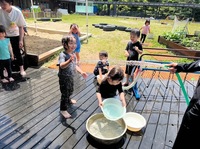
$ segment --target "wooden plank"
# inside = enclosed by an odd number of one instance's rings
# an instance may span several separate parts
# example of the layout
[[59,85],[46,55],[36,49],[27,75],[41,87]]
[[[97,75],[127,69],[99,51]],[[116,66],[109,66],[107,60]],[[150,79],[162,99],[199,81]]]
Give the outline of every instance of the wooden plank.
[[[84,134],[73,148],[75,149],[86,148],[93,148],[93,146],[89,144],[88,139],[87,141],[87,136],[88,134],[86,130],[83,132]],[[126,94],[125,98],[126,96],[127,105],[130,106],[135,106],[130,104],[133,103],[131,101],[135,100],[132,98],[134,97],[128,94]],[[102,113],[103,112],[99,109],[101,108],[97,108],[97,111],[93,112],[96,113],[100,113],[98,112]],[[65,148],[63,147],[62,147],[63,149]]]
[[168,114],[163,114],[161,113],[159,117],[158,125],[155,133],[154,141],[152,147],[152,148],[156,149],[160,149],[164,148],[165,144],[166,135],[168,120]]
[[[30,76],[26,76],[25,78],[19,78],[19,74],[17,73],[13,73],[14,76],[12,77],[14,78],[16,83],[20,83],[24,81],[25,80],[26,77],[26,79]],[[13,89],[12,91],[8,91],[4,88],[2,84],[0,82],[0,97],[4,96],[2,95],[7,96],[4,94],[10,94],[8,93],[13,92]],[[33,71],[35,69],[29,69],[28,68],[26,72],[28,73],[26,74],[31,73],[31,70]]]
[[[36,118],[38,115],[39,114],[43,112],[47,112],[48,110],[46,109],[44,110],[45,107],[49,107],[50,106],[56,102],[56,100],[54,100],[54,96],[52,97],[49,96],[49,97],[44,100],[42,100],[42,102],[35,106],[37,107],[35,109],[34,107],[30,110],[32,111],[27,111],[27,115],[26,116],[22,116],[24,117],[18,121],[17,122],[14,128],[13,126],[11,130],[9,127],[4,129],[3,132],[4,133],[0,133],[1,135],[1,139],[0,141],[5,143],[8,144],[18,137],[13,134],[13,129],[14,129],[18,131],[19,131],[24,128],[25,123],[26,124],[32,119]],[[58,94],[56,95],[55,93],[55,98]],[[51,99],[51,100],[49,99],[50,97]]]
[[[144,111],[145,109],[144,109],[147,103],[151,102],[153,103],[150,98],[150,101],[149,98],[152,91],[152,87],[150,87],[150,83],[148,86],[141,86],[140,88],[144,87],[145,88],[140,90],[147,90],[146,93],[147,93],[146,95],[141,97],[141,98],[135,106],[133,110],[135,112],[142,113],[142,110],[144,113],[143,109]],[[123,147],[126,148],[127,148],[128,145],[131,144],[130,146],[135,146],[136,149],[139,145],[141,140],[142,135],[144,132],[145,128],[144,127],[143,131],[136,133],[131,132],[127,133],[127,139],[126,139],[124,144]],[[146,120],[148,120],[149,115],[146,115]],[[149,111],[151,106],[148,109],[147,107],[146,111]],[[148,81],[147,79],[143,79],[143,81]],[[152,84],[153,87],[156,84]],[[145,113],[141,114],[144,115],[145,115]]]
[[[13,94],[14,96],[19,90],[19,89],[23,87],[23,86],[18,89],[13,91],[7,91],[3,89],[2,90],[0,93],[0,105],[4,99],[4,98],[10,96],[11,98]],[[22,83],[21,81],[20,84]]]
[[[66,129],[67,129],[66,126],[63,126],[62,123],[61,124],[59,120],[58,123],[52,130],[53,131],[51,131],[39,141],[38,142],[33,148],[42,148],[49,145],[49,144],[53,142],[54,139],[58,136],[59,136],[60,133]],[[86,82],[87,86],[87,87],[74,97],[72,98],[80,99],[84,96],[88,94],[88,92],[91,94],[91,92],[89,92],[91,90],[90,85],[93,84],[93,79],[90,79],[90,80]],[[72,122],[72,119],[68,119],[67,122],[68,122],[68,126],[70,126],[71,123],[69,122]],[[75,105],[79,106],[77,105],[82,103],[81,100],[79,104],[79,102]],[[75,112],[74,114],[76,114]]]
[[[94,113],[101,112],[96,98],[95,89],[95,85],[93,82],[93,75],[88,76],[87,83],[81,76],[77,76],[76,88],[72,97],[78,99],[78,103],[76,105],[69,108],[70,113],[74,116],[73,119],[68,119],[66,122],[62,121],[59,112],[59,104],[60,94],[58,82],[57,71],[42,68],[37,71],[34,69],[30,69],[29,73],[30,79],[25,82],[19,82],[20,88],[17,90],[11,92],[5,91],[0,92],[0,120],[0,148],[44,148],[73,148],[77,149],[84,148],[92,149],[96,147],[90,145],[87,139],[87,132],[85,127],[86,119]],[[180,87],[176,80],[170,80],[169,85],[167,80],[153,78],[149,84],[149,78],[141,78],[138,82],[138,86],[141,97],[140,101],[136,101],[134,96],[126,93],[127,107],[127,112],[132,111],[137,112],[143,115],[147,121],[147,126],[137,133],[127,131],[125,141],[122,148],[133,149],[147,149],[152,148],[156,149],[165,148],[171,148],[182,120],[183,115],[187,107],[183,95],[180,91]],[[185,84],[188,94],[192,95],[194,86],[192,83],[186,81]]]
[[[8,114],[6,115],[10,118],[20,112],[27,108],[32,106],[35,102],[36,103],[41,100],[42,96],[41,98],[42,92],[40,92],[34,91],[36,92],[32,92],[34,93],[30,95],[31,94],[26,94],[26,95],[22,97],[24,98],[20,98],[19,102],[18,102],[14,104],[8,108],[1,111],[1,113],[3,113]],[[50,85],[53,84],[56,88],[56,83],[55,85],[53,81],[52,82],[46,83],[46,85]],[[43,89],[47,90],[47,86],[46,88],[45,85]],[[31,91],[30,93],[32,93]],[[23,101],[20,101],[21,100]]]
[[74,126],[72,127],[76,128],[76,132],[73,132],[69,129],[67,129],[60,134],[48,147],[51,148],[56,148],[58,146],[62,146],[63,149],[68,147],[69,148],[73,148],[73,147],[78,141],[82,136],[83,134],[82,135],[83,130],[85,131],[86,126],[85,128],[86,121],[91,114],[98,108],[99,108],[98,105],[96,97],[96,94],[93,94],[92,99],[93,100],[89,102],[88,105],[84,104],[86,105],[80,108],[86,109],[88,110],[84,112],[78,111],[77,112],[78,118],[69,125]]
[[37,87],[34,89],[35,88],[30,88],[28,93],[27,91],[26,94],[22,94],[20,97],[12,99],[12,100],[6,103],[0,107],[1,108],[0,112],[3,113],[7,114],[8,113],[13,110],[14,110],[20,106],[22,106],[26,103],[33,101],[31,100],[39,96],[41,96],[48,86],[50,86],[54,85],[54,87],[59,86],[57,85],[58,80],[55,79],[51,81],[52,77],[48,78],[47,80],[43,80],[41,84],[40,82]]
[[[147,105],[148,105],[148,108],[143,111],[143,112],[148,113],[157,112],[157,113],[159,112],[162,105],[160,101],[158,100],[158,101],[156,100],[155,104],[154,102],[151,102],[152,105],[160,105],[159,106],[159,108],[157,108],[158,106],[156,108],[156,109],[155,109],[151,111],[151,109],[154,109],[150,106],[149,108],[149,102]],[[132,135],[131,139],[129,141],[128,146],[125,147],[131,148],[129,147],[134,146],[135,148],[139,148],[139,143],[140,141],[139,142],[135,141],[135,136]],[[155,96],[158,96],[158,92],[157,93],[155,89],[151,89],[153,90],[149,91],[148,91],[150,95],[152,91],[153,95],[154,94],[157,94],[157,95],[154,95],[155,99],[157,99],[157,97]],[[140,148],[142,148],[144,147],[146,145],[140,145],[143,146],[143,147],[141,147]],[[157,125],[155,125],[154,128],[156,129]],[[152,142],[156,143],[154,142],[158,142],[155,140],[153,141]],[[166,110],[160,110],[163,112]],[[152,88],[156,86],[155,84],[153,87],[150,88]],[[149,124],[151,122],[148,122],[148,126]],[[145,141],[141,140],[144,142],[146,142],[146,139]],[[148,97],[151,97],[149,94]],[[157,120],[153,120],[154,122]],[[151,143],[150,141],[149,146]],[[158,132],[156,130],[154,131]],[[131,140],[133,139],[134,141]],[[157,129],[159,129],[158,127]],[[151,137],[153,137],[152,135]],[[164,144],[163,142],[162,144]],[[144,138],[145,140],[145,137]],[[164,140],[163,141],[164,143]]]
[[[39,134],[41,133],[37,131],[37,129],[41,130],[39,129],[45,129],[42,127],[43,128],[39,127],[40,128],[34,127],[34,132],[33,130],[31,134],[29,132],[29,137],[30,139],[26,142],[27,141],[23,141],[25,142],[21,147],[23,146],[23,148],[26,148],[25,144],[26,146],[27,142],[28,142],[29,142],[28,146],[30,147],[30,143],[32,143],[29,141],[33,141],[36,136],[37,136],[37,140],[39,135],[40,138],[42,134],[43,136],[43,132],[40,136]],[[76,111],[74,110],[78,111],[80,107],[81,108],[84,108],[82,107],[83,105],[82,104],[84,103],[80,104],[82,106],[74,108],[73,110]],[[87,109],[87,105],[84,111],[82,110],[80,110],[80,112],[84,113]],[[56,105],[57,109],[56,111],[59,111],[59,107],[58,109],[59,104],[57,107]],[[57,117],[60,117],[58,115],[57,113]],[[41,126],[39,124],[36,125]],[[32,137],[31,135],[32,133],[33,135]],[[87,93],[86,97],[88,95]],[[44,125],[43,122],[42,125]],[[46,124],[46,119],[45,122]],[[46,127],[45,125],[44,127]],[[52,129],[51,127],[50,129]],[[35,140],[34,142],[36,142]],[[85,103],[84,104],[85,106]],[[37,134],[34,134],[35,133]],[[67,137],[66,138],[67,140]]]
[[[35,85],[39,84],[38,83],[43,81],[41,77],[41,80],[38,76],[39,75],[41,75],[41,73],[38,73],[37,77],[37,79],[31,79],[27,81],[27,82],[22,85],[24,86],[19,88],[19,89],[9,93],[8,96],[1,97],[4,99],[0,99],[1,100],[1,104],[3,104],[7,102],[12,101],[12,100],[17,98],[22,95],[22,94],[27,92],[28,91],[33,91],[30,89],[34,89]],[[46,71],[46,75],[48,75],[47,71],[44,70],[45,73]],[[49,72],[49,74],[51,73],[52,75],[52,72]],[[34,82],[32,81],[35,80]],[[46,78],[48,78],[47,76]]]
[[[18,131],[21,133],[26,133],[27,129],[29,132],[29,128],[30,128],[35,125],[35,123],[41,119],[43,119],[45,116],[46,113],[47,115],[49,114],[47,113],[52,111],[50,110],[45,108],[44,112],[40,113],[37,115],[37,121],[32,122],[30,121],[31,122],[26,122],[25,125],[24,123],[22,128],[19,127],[17,130]],[[53,101],[53,104],[59,100],[56,100],[53,98],[60,94],[58,91],[58,84],[55,90],[55,94],[54,91],[51,89],[50,89],[52,93],[53,94],[49,96],[53,99],[50,100]],[[45,106],[47,106],[47,107],[48,109],[48,106],[51,106],[49,105],[48,104],[49,100],[46,104],[46,101],[44,101],[43,104],[45,103],[44,107]],[[41,116],[39,115],[45,115],[43,116],[39,117]],[[48,112],[45,113],[45,111],[46,111]],[[44,98],[46,99],[45,96]],[[28,119],[27,117],[26,120]],[[52,88],[54,88],[53,86]]]
[[[73,148],[75,144],[76,145],[78,141],[79,144],[79,140],[86,136],[87,134],[87,133],[85,129],[86,125],[85,127],[85,123],[88,118],[87,116],[84,123],[83,122],[80,128],[81,128],[81,130],[76,131],[76,134],[75,135],[71,135],[70,139],[65,142],[61,148],[66,149],[64,148],[70,147],[68,148]],[[97,105],[96,109],[97,111],[92,112],[95,113],[100,113],[98,112],[102,113],[102,111],[101,111],[99,107],[98,109],[98,106],[97,102],[98,104],[97,100],[98,101],[96,97],[95,99],[96,105]],[[49,146],[53,148],[55,147],[51,146]],[[129,96],[128,94],[126,97]],[[81,133],[77,134],[79,132]],[[54,144],[56,143],[54,142],[53,142]],[[87,145],[87,144],[88,143],[84,144]],[[82,116],[81,117],[82,119]]]

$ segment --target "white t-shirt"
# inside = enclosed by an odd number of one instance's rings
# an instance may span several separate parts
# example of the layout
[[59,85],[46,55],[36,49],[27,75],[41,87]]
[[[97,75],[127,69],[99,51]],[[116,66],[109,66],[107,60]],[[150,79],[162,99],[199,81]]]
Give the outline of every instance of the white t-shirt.
[[21,11],[17,8],[13,6],[12,7],[11,5],[12,9],[10,13],[5,12],[0,6],[0,24],[4,26],[6,29],[6,36],[11,37],[19,36],[19,27],[24,27],[26,24],[24,17]]

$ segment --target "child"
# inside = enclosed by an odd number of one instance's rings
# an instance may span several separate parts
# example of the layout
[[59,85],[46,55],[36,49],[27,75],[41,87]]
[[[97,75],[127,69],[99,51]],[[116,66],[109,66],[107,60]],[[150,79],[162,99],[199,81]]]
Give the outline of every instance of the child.
[[126,106],[126,103],[124,95],[122,88],[122,84],[121,81],[122,81],[124,77],[124,73],[122,68],[118,66],[116,66],[112,68],[108,74],[103,80],[99,86],[97,86],[97,90],[96,92],[99,104],[99,106],[103,106],[102,100],[107,98],[111,98],[116,97],[117,94],[116,94],[118,90],[119,96],[123,106]]
[[20,10],[12,5],[13,1],[14,0],[0,0],[0,21],[2,26],[3,24],[6,29],[6,37],[9,38],[10,38],[10,42],[13,50],[14,55],[16,59],[16,65],[19,66],[21,76],[24,77],[26,74],[24,67],[24,63],[22,55],[21,50],[24,46],[24,41],[23,43],[24,36],[24,32],[23,28],[25,24],[26,26],[26,22],[22,13]]
[[[11,59],[14,60],[14,57],[11,45],[10,40],[9,38],[5,38],[6,34],[6,31],[4,26],[2,25],[0,25],[0,70],[1,82],[4,83],[8,83],[9,81],[11,82],[15,80],[12,77],[11,63]],[[6,69],[8,74],[8,79],[10,80],[5,79],[3,71],[4,71],[4,67]]]
[[69,34],[71,34],[75,37],[77,46],[76,47],[75,52],[77,59],[77,63],[79,66],[80,61],[80,57],[79,52],[80,54],[81,45],[80,38],[78,38],[82,35],[81,34],[79,30],[79,28],[77,24],[74,23],[70,25],[70,30]]
[[[129,41],[126,47],[125,52],[125,56],[127,57],[127,61],[134,60],[138,60],[139,54],[142,54],[143,51],[142,46],[138,40],[140,36],[140,30],[138,29],[133,29],[130,33],[130,40],[132,41]],[[136,69],[132,69],[137,67],[133,66],[126,65],[126,71],[125,69],[126,78],[126,82],[122,85],[127,86],[129,85],[129,80],[131,75],[133,77],[134,75],[133,74],[135,70]],[[131,79],[134,80],[134,78]]]
[[74,81],[73,81],[76,70],[81,73],[84,78],[88,77],[87,76],[87,74],[80,69],[76,64],[76,57],[74,53],[73,53],[76,47],[76,39],[71,35],[64,37],[62,40],[64,51],[60,53],[59,58],[59,73],[58,73],[60,89],[61,94],[60,109],[61,114],[66,118],[70,118],[72,116],[68,113],[67,108],[68,104],[72,104],[76,103],[76,100],[71,100],[70,97],[72,95],[73,91]]
[[142,27],[141,28],[140,30],[142,30],[142,32],[140,40],[141,43],[145,43],[144,42],[148,33],[150,33],[150,20],[146,20],[145,23],[146,24]]
[[102,79],[102,75],[106,75],[104,74],[108,73],[109,67],[108,57],[108,53],[106,51],[102,51],[100,52],[99,53],[99,60],[95,68],[93,73],[94,73],[95,76],[99,75],[100,77],[100,79]]

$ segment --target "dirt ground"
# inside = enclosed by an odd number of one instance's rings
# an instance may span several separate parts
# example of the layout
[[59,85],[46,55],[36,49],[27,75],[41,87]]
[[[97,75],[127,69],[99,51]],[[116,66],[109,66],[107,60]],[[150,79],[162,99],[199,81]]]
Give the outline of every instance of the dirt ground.
[[50,39],[45,37],[32,35],[28,35],[30,36],[25,36],[25,45],[27,46],[25,46],[28,53],[30,53],[38,55],[46,52],[55,48],[59,46],[61,46],[61,42],[57,40]]

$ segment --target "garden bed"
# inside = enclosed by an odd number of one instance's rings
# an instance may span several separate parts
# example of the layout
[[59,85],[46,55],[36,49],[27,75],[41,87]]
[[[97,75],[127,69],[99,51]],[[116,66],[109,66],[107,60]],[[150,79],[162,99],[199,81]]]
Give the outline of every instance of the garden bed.
[[[60,51],[63,48],[61,44],[61,40],[63,36],[64,35],[68,34],[68,32],[59,30],[47,29],[39,27],[37,27],[37,32],[36,34],[35,29],[36,28],[28,26],[29,36],[25,36],[25,47],[27,54],[30,67],[31,66],[38,66],[44,63],[50,59],[48,58],[50,58],[56,54],[56,52]],[[80,40],[82,41],[86,39],[87,39],[87,35],[85,34],[81,34]],[[88,34],[88,37],[91,37],[91,34]]]
[[159,36],[158,38],[158,42],[161,44],[167,45],[166,46],[167,48],[171,48],[179,51],[174,52],[176,53],[174,54],[178,54],[186,56],[200,57],[200,51],[196,50],[193,50],[189,48],[183,46],[172,41],[166,40],[163,36]]
[[[56,51],[62,49],[61,43],[60,41],[46,38],[44,38],[37,36],[25,36],[25,46],[28,58],[29,64],[31,66],[37,66],[43,63],[48,60],[48,58],[54,55]],[[57,48],[58,47],[60,48]]]

